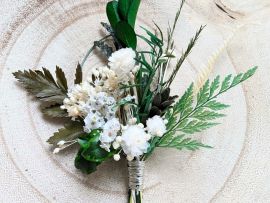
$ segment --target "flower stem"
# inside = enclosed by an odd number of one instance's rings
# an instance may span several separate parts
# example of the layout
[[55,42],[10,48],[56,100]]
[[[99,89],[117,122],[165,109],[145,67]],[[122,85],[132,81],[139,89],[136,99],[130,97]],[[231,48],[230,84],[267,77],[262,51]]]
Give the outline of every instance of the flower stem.
[[142,203],[142,192],[137,190],[133,190],[129,189],[129,194],[128,192],[129,196],[129,203]]

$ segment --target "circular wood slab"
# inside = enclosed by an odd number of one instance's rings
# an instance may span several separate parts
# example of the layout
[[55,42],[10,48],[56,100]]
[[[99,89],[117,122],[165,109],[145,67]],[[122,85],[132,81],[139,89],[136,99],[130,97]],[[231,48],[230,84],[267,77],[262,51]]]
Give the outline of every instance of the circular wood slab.
[[[24,91],[11,75],[15,70],[47,68],[53,71],[57,65],[63,68],[71,84],[73,80],[76,64],[80,61],[92,43],[104,34],[99,22],[106,22],[105,7],[107,1],[81,0],[57,0],[37,1],[25,0],[10,8],[6,2],[8,13],[6,19],[9,24],[5,29],[1,29],[3,36],[1,40],[0,79],[1,104],[0,111],[1,118],[0,129],[0,156],[2,161],[0,178],[1,184],[0,192],[5,195],[0,197],[1,202],[89,202],[93,203],[126,202],[127,194],[127,172],[125,159],[118,162],[110,161],[100,166],[97,172],[88,176],[82,174],[74,168],[73,162],[77,147],[56,155],[52,155],[52,150],[45,140],[64,124],[57,120],[49,120],[41,114],[39,103]],[[269,112],[269,89],[263,92],[263,81],[267,79],[263,74],[264,68],[243,87],[240,86],[219,98],[223,102],[232,106],[226,111],[227,117],[219,120],[222,124],[194,137],[214,147],[214,149],[205,149],[193,152],[169,150],[157,150],[146,164],[144,201],[153,203],[174,202],[221,202],[247,200],[242,202],[259,200],[270,200],[269,194],[264,186],[267,182],[254,182],[252,177],[267,174],[264,170],[270,167],[265,162],[269,148],[262,153],[258,147],[266,147],[269,142],[263,143],[264,129],[268,128],[265,119],[269,119],[264,109]],[[209,56],[221,46],[237,23],[249,22],[249,15],[253,1],[248,1],[245,7],[232,1],[206,1],[202,3],[188,1],[183,10],[181,20],[175,34],[178,55],[186,47],[189,40],[201,24],[208,25],[191,55],[180,71],[173,86],[174,93],[181,96],[190,83],[196,80],[202,64],[206,62]],[[244,37],[251,39],[254,33],[245,34],[252,26],[246,26],[237,33],[231,45],[220,57],[210,78],[218,74],[223,75],[244,71],[256,62],[263,65],[262,54],[254,55],[247,51],[258,45],[252,40],[248,45]],[[137,24],[152,28],[154,19],[165,32],[168,20],[172,21],[178,6],[178,1],[146,0],[142,2]],[[93,55],[87,62],[84,69],[85,74],[94,67],[102,65],[102,58]],[[257,186],[260,188],[258,197],[246,192]],[[257,107],[259,93],[261,107]],[[256,143],[255,138],[261,139],[261,143]],[[255,166],[262,169],[254,171]],[[263,8],[256,6],[257,10]],[[264,49],[270,48],[268,44]],[[242,197],[237,194],[244,193]],[[142,32],[138,26],[138,32]]]

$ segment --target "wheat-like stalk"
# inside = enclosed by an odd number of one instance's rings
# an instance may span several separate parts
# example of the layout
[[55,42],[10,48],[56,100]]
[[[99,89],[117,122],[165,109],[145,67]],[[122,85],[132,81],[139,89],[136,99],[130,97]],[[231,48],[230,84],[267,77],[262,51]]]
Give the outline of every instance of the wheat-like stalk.
[[197,94],[203,85],[207,80],[214,69],[214,67],[218,59],[223,52],[231,41],[235,34],[243,25],[239,25],[241,26],[238,26],[233,30],[231,34],[222,44],[214,53],[212,53],[208,59],[207,64],[203,64],[196,81],[194,83],[194,94]]

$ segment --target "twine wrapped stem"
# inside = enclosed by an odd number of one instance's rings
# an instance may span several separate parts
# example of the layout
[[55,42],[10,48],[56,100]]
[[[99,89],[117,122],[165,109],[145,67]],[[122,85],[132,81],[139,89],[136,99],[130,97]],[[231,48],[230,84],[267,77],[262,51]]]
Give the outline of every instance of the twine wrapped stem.
[[128,162],[129,181],[129,203],[141,203],[142,201],[143,180],[144,176],[144,169],[145,165],[144,161],[142,161],[135,159],[137,160],[135,160]]

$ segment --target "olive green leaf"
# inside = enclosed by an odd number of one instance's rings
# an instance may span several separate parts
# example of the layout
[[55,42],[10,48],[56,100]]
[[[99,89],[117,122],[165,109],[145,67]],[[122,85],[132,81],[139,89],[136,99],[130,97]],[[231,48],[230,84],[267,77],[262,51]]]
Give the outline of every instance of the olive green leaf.
[[137,44],[137,40],[136,35],[133,29],[129,24],[124,21],[121,21],[117,23],[115,29],[116,37],[127,47],[133,48],[135,51]]
[[85,136],[86,134],[84,131],[83,127],[83,123],[75,121],[73,122],[67,123],[64,127],[64,128],[59,129],[58,132],[55,132],[54,135],[47,140],[48,143],[55,145],[60,141],[62,140],[67,141],[75,139],[82,136]]
[[67,85],[67,81],[64,73],[60,67],[56,66],[56,77],[58,86],[65,92],[67,92],[68,87]]
[[67,90],[67,86],[66,79],[63,72],[58,66],[56,69],[57,83],[54,79],[51,73],[47,69],[43,68],[43,72],[38,70],[20,71],[14,72],[13,74],[18,81],[22,84],[29,93],[31,93],[41,100],[41,101],[48,102],[56,104],[62,104],[64,99],[66,98]]
[[42,113],[43,113],[47,116],[55,118],[66,117],[68,117],[68,115],[67,111],[64,110],[60,108],[62,106],[57,104],[55,105],[47,106],[42,108]]
[[111,1],[107,3],[106,11],[108,19],[113,29],[115,29],[116,24],[120,21],[120,18],[118,14],[118,2],[114,0],[115,1]]
[[78,63],[76,70],[74,84],[80,84],[81,83],[83,78],[82,73],[82,68],[80,64]]

